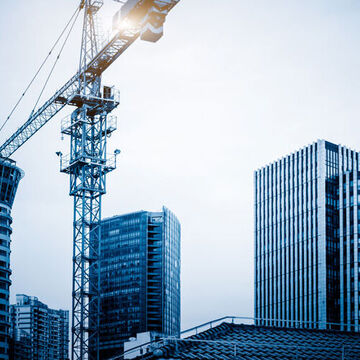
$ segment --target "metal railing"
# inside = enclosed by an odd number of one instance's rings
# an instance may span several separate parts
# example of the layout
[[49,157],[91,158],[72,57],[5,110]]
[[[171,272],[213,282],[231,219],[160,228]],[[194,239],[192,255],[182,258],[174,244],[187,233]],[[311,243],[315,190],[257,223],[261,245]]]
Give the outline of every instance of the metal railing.
[[89,164],[89,165],[102,166],[105,172],[106,171],[110,171],[116,168],[116,154],[111,154],[107,156],[106,160],[99,160],[98,158],[84,157],[80,156],[80,157],[75,159],[71,161],[70,153],[65,155],[61,155],[60,160],[60,171],[62,172],[66,172],[70,167],[78,162],[85,162]]
[[360,330],[360,326],[353,324],[339,323],[319,321],[287,320],[282,319],[266,318],[260,318],[241,316],[225,316],[220,318],[201,324],[181,332],[181,337],[185,336],[190,336],[190,333],[198,334],[199,330],[203,331],[209,329],[222,322],[227,321],[231,321],[231,323],[238,323],[245,324],[244,320],[248,321],[252,325],[265,326],[282,327],[289,328],[310,329],[329,330],[352,331],[356,331]]
[[206,329],[210,329],[219,324],[228,320],[230,320],[232,324],[236,323],[240,323],[244,324],[244,320],[248,320],[251,321],[255,319],[250,317],[229,316],[225,316],[220,318],[212,320],[188,329],[184,330],[180,332],[180,338],[184,338],[186,336],[191,336],[191,332],[192,333],[194,333],[192,335],[197,335],[200,331],[206,331]]
[[103,99],[108,100],[113,100],[115,102],[120,103],[120,94],[121,96],[120,90],[114,87],[111,87],[111,93],[110,97],[105,97],[105,94],[103,98]]

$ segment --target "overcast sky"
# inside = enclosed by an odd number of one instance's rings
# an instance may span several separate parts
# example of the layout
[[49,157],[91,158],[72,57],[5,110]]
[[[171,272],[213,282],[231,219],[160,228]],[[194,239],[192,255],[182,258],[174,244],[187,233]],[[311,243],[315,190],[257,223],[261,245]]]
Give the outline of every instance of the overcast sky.
[[[359,50],[360,2],[353,0],[181,0],[169,16],[165,25],[165,36],[156,44],[138,41],[119,58],[104,75],[104,83],[117,86],[121,91],[121,105],[113,113],[118,116],[118,130],[109,140],[110,149],[121,148],[117,171],[108,175],[108,192],[103,201],[103,217],[140,210],[156,211],[164,204],[178,216],[182,226],[182,328],[186,328],[225,315],[253,316],[253,170],[320,138],[360,149],[360,137],[360,54]],[[71,309],[72,199],[68,196],[69,178],[59,172],[59,161],[54,152],[68,153],[68,142],[60,137],[60,121],[72,109],[68,109],[57,116],[12,156],[27,174],[20,184],[13,210],[13,229],[11,261],[12,274],[11,301],[17,292],[36,296],[51,307]],[[49,1],[45,0],[1,0],[0,17],[1,74],[0,93],[0,123],[4,120],[76,7],[78,0]],[[75,73],[79,57],[80,32],[77,26],[43,98],[43,102]],[[28,118],[46,72],[0,134],[1,142]],[[110,24],[112,14],[119,5],[109,0],[104,0],[108,5],[103,22]]]

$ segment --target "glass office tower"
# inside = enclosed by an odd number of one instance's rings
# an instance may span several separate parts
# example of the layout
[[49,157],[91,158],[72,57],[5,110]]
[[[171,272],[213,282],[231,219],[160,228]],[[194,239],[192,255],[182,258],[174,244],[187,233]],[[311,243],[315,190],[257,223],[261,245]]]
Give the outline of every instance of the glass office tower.
[[152,212],[142,211],[106,219],[102,221],[101,229],[102,233],[101,248],[101,306],[100,329],[100,358],[106,358],[121,354],[123,350],[123,342],[139,333],[150,332],[167,336],[179,336],[180,330],[180,223],[172,212],[165,208],[160,212]]
[[255,315],[258,324],[315,328],[335,328],[359,331],[359,250],[360,186],[359,153],[342,146],[320,140],[256,171],[254,177],[255,189]]

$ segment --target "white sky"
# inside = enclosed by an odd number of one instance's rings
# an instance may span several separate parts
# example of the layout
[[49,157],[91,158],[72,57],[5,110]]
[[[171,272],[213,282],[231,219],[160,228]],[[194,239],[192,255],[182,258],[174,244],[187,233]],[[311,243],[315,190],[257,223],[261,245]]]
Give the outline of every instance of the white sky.
[[[164,203],[180,218],[182,226],[182,327],[186,328],[225,315],[253,315],[253,173],[255,169],[319,138],[356,148],[359,141],[360,54],[358,45],[360,2],[353,0],[222,0],[181,0],[167,19],[164,38],[155,44],[138,41],[119,58],[104,75],[104,83],[117,86],[121,91],[121,106],[114,112],[118,117],[119,130],[109,139],[110,149],[122,149],[118,169],[108,176],[108,192],[103,201],[103,217],[139,210],[159,210]],[[26,174],[20,185],[13,210],[14,228],[11,259],[12,275],[12,302],[17,292],[37,296],[51,307],[70,309],[71,299],[72,216],[72,199],[68,196],[69,179],[59,172],[59,161],[54,152],[68,153],[68,141],[61,141],[60,120],[72,109],[68,109],[50,122],[13,156]],[[4,120],[78,3],[74,0],[51,1],[45,0],[1,0],[0,25],[0,44],[1,48],[0,121]],[[79,27],[69,43],[50,84],[43,102],[75,72],[79,57]],[[40,81],[0,135],[1,143],[25,121],[39,92]],[[110,22],[115,3],[108,0],[106,22]]]

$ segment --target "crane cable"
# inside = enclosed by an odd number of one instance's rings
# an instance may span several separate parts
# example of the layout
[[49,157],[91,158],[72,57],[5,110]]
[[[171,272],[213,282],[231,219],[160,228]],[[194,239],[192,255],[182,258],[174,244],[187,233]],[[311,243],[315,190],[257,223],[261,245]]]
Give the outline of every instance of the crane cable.
[[[34,112],[40,100],[42,95],[57,64],[59,60],[63,50],[71,33],[80,12],[80,8],[79,7],[75,18],[68,32],[62,45],[54,63],[47,78],[41,91],[38,97],[30,115],[31,117]],[[1,132],[1,127],[0,130]]]
[[[78,16],[81,9],[79,5],[62,31],[47,55],[31,80],[14,106],[4,122],[3,123],[0,128],[0,132],[2,130],[17,108],[24,97],[44,66],[54,50],[58,44],[68,28],[75,16],[77,17]],[[70,32],[71,31],[73,27],[75,22],[72,25]],[[68,37],[70,33],[69,33],[66,39],[66,41]],[[62,48],[63,50],[64,45],[64,43]],[[38,99],[37,103],[40,100]],[[48,81],[49,77],[47,80]]]

